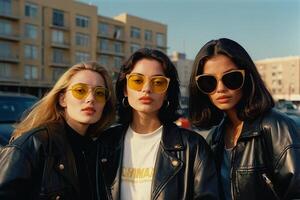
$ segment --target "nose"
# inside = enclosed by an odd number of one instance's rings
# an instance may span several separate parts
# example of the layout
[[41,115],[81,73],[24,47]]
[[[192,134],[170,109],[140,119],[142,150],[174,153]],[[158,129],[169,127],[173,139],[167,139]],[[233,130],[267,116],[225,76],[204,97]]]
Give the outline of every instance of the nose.
[[217,85],[216,92],[220,93],[225,91],[227,88],[226,87],[220,79],[217,83]]
[[94,102],[95,101],[95,97],[93,91],[91,90],[89,90],[88,94],[85,100],[87,102]]
[[151,89],[151,86],[150,81],[146,81],[144,85],[143,84],[142,92],[146,93],[150,93]]

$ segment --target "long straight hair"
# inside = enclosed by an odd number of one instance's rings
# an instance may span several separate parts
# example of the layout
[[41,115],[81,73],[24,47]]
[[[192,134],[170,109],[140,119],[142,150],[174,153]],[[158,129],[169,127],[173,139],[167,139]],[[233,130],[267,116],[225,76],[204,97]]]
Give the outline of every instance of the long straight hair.
[[15,130],[13,134],[13,138],[18,137],[30,130],[50,122],[57,121],[65,118],[64,108],[60,106],[59,101],[59,96],[64,93],[65,93],[67,88],[69,87],[71,78],[76,74],[81,71],[85,70],[89,70],[97,73],[102,76],[105,82],[105,85],[110,92],[110,96],[106,103],[104,108],[100,119],[97,123],[93,124],[89,127],[89,131],[91,135],[98,134],[104,129],[110,125],[113,121],[115,116],[115,97],[112,85],[112,81],[105,68],[101,66],[95,62],[84,62],[75,65],[68,69],[59,79],[55,84],[51,90],[40,100],[34,105],[32,109],[24,119],[17,125]]
[[212,103],[207,94],[202,93],[197,87],[195,77],[198,75],[203,74],[203,68],[207,60],[208,60],[217,55],[221,54],[226,56],[232,60],[239,69],[245,69],[245,81],[242,89],[243,95],[237,106],[237,115],[240,120],[252,120],[266,112],[274,106],[274,101],[261,78],[255,65],[251,58],[243,47],[234,41],[226,38],[222,38],[217,40],[212,40],[207,43],[201,48],[196,57],[194,63],[190,80],[189,89],[190,94],[189,103],[189,113],[192,123],[196,126],[202,128],[209,128],[220,123],[223,117],[223,111],[219,109]]

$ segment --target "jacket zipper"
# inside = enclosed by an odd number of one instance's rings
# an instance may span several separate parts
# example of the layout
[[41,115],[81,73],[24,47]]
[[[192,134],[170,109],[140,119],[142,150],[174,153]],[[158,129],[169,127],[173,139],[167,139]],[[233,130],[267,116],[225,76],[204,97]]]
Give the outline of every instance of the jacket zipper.
[[262,175],[263,179],[270,189],[277,200],[279,200],[280,199],[276,192],[275,193],[274,187],[272,182],[267,176],[264,172]]
[[234,147],[233,147],[232,151],[231,160],[231,164],[230,175],[230,179],[231,193],[232,200],[233,200],[235,199],[233,185],[233,180],[232,182],[233,176],[233,169],[235,154],[235,148],[237,145]]

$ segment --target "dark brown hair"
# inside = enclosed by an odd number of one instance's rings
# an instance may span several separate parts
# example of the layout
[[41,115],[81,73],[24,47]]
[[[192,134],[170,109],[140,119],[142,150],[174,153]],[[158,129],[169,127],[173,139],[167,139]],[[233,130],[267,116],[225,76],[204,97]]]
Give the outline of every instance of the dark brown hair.
[[175,121],[179,116],[178,112],[179,106],[179,100],[180,94],[178,76],[177,71],[175,67],[168,57],[162,52],[158,50],[144,48],[140,49],[131,55],[121,68],[116,84],[116,94],[118,102],[118,107],[119,123],[130,123],[132,120],[132,108],[129,106],[123,106],[122,102],[124,98],[124,90],[127,84],[126,75],[130,73],[133,69],[136,63],[143,59],[157,60],[162,66],[166,77],[170,78],[169,86],[167,90],[167,95],[166,93],[168,103],[165,102],[161,108],[160,108],[158,116],[160,120],[163,124]]
[[245,69],[245,81],[242,90],[244,94],[237,106],[237,114],[240,120],[251,120],[264,113],[274,106],[274,101],[271,95],[265,86],[265,85],[259,74],[255,65],[251,58],[243,47],[234,41],[226,38],[222,38],[217,40],[212,40],[207,43],[201,48],[196,57],[194,63],[189,86],[190,97],[189,100],[189,113],[192,123],[196,126],[202,128],[209,128],[220,123],[220,122],[223,117],[223,111],[214,106],[207,95],[201,92],[197,87],[195,77],[198,75],[203,73],[203,68],[207,60],[217,55],[222,54],[229,57],[236,65],[240,69]]

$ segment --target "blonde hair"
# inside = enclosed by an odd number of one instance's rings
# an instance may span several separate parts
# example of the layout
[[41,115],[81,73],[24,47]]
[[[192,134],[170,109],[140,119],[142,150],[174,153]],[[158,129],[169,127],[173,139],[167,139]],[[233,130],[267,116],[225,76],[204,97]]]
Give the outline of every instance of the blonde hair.
[[60,106],[59,101],[59,96],[64,93],[69,86],[71,78],[80,71],[87,70],[93,71],[99,73],[103,78],[105,82],[106,88],[110,91],[110,96],[106,103],[104,108],[100,119],[97,123],[90,125],[88,130],[88,134],[95,136],[100,134],[102,130],[108,127],[114,121],[115,117],[115,97],[111,79],[106,69],[95,62],[92,61],[88,62],[84,62],[77,64],[73,66],[64,73],[55,84],[51,90],[40,100],[34,105],[32,109],[26,117],[17,125],[15,130],[13,134],[13,138],[17,138],[28,131],[32,129],[40,126],[47,123],[64,119],[64,108]]

